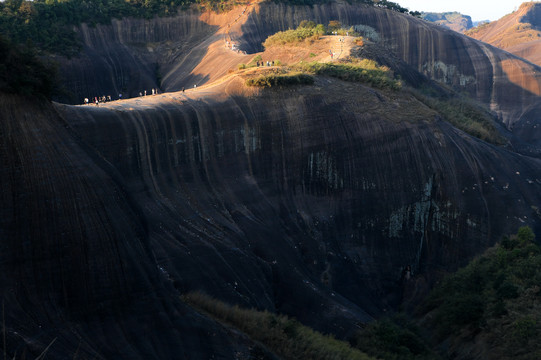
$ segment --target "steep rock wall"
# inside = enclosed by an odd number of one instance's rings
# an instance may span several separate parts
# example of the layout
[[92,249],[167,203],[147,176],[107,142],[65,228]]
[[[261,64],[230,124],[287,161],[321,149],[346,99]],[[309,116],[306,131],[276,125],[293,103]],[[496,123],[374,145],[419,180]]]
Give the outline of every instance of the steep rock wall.
[[237,8],[226,14],[199,13],[192,12],[182,13],[175,17],[146,20],[125,19],[113,21],[112,25],[90,28],[82,25],[80,29],[86,49],[80,58],[64,62],[62,66],[66,75],[66,87],[73,95],[73,103],[81,102],[83,97],[112,94],[114,99],[120,91],[129,97],[136,96],[144,89],[159,88],[164,91],[176,91],[216,80],[241,63],[249,62],[250,58],[226,49],[224,45],[227,39],[238,43],[241,49],[251,53],[260,51],[262,42],[277,31],[295,27],[305,18],[326,24],[331,20],[338,20],[347,26],[366,25],[375,29],[379,35],[381,45],[418,71],[433,79],[473,96],[491,107],[510,130],[518,123],[536,135],[527,137],[533,149],[526,151],[532,155],[540,145],[541,127],[537,120],[523,119],[523,115],[539,104],[541,89],[541,69],[493,47],[411,16],[373,7],[340,3],[309,6],[293,6],[266,2]]
[[[497,112],[504,123],[511,128],[532,105],[539,103],[541,76],[541,68],[516,58],[510,54],[467,37],[410,16],[374,7],[333,3],[311,7],[291,6],[280,4],[264,3],[253,13],[242,27],[243,31],[244,46],[250,51],[259,51],[261,42],[268,36],[279,30],[295,27],[305,18],[326,24],[331,20],[338,20],[346,26],[368,25],[377,31],[381,39],[381,45],[386,47],[407,63],[430,78],[446,84],[459,91],[469,93],[482,102],[490,105],[491,109]],[[529,129],[537,134],[539,140],[539,127]]]
[[54,359],[78,358],[95,359],[127,358],[134,359],[208,359],[212,357],[233,358],[235,353],[249,355],[252,342],[227,330],[193,311],[179,300],[179,295],[156,263],[149,237],[153,221],[133,196],[119,172],[94,149],[89,148],[48,103],[0,94],[0,101],[0,243],[0,292],[2,304],[2,352],[10,358],[29,357],[38,358],[48,346],[47,357]]
[[540,203],[540,162],[479,141],[436,119],[436,114],[407,96],[386,94],[359,86],[320,78],[314,87],[249,94],[233,91],[228,83],[191,92],[156,96],[152,107],[140,107],[135,100],[110,105],[105,108],[59,106],[62,117],[118,170],[149,222],[150,243],[158,262],[181,292],[199,289],[231,302],[281,311],[319,329],[345,335],[353,322],[364,321],[401,302],[403,288],[401,276],[404,267],[411,264],[420,282],[432,283],[443,272],[454,269],[523,223],[539,229],[541,220],[534,207]]
[[210,25],[200,20],[200,13],[186,12],[176,17],[153,19],[113,19],[111,25],[98,25],[93,28],[85,24],[81,25],[78,30],[84,45],[83,51],[80,56],[70,59],[59,59],[64,85],[68,94],[61,99],[72,103],[81,103],[84,97],[111,95],[115,100],[121,92],[124,97],[134,97],[145,90],[150,94],[152,88],[161,89],[161,82],[175,63],[183,63],[182,72],[190,73],[195,68],[206,52],[206,48],[199,48],[200,43],[216,32],[218,27]]

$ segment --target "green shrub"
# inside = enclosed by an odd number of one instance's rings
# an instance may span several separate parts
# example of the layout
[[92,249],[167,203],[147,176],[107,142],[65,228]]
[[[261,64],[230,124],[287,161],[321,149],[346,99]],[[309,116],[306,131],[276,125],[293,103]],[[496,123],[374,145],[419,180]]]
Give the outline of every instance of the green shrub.
[[281,86],[306,85],[310,85],[314,83],[313,77],[307,74],[301,73],[293,73],[289,74],[272,74],[260,75],[256,77],[246,79],[246,86],[266,87]]
[[268,37],[263,44],[264,48],[268,48],[272,46],[279,45],[292,44],[299,43],[306,40],[317,40],[321,36],[325,34],[325,29],[318,26],[312,27],[299,27],[293,31],[292,29],[284,31],[277,32],[277,33]]
[[394,90],[399,90],[402,86],[400,81],[394,80],[391,72],[388,68],[380,66],[373,60],[364,59],[359,61],[340,63],[323,63],[315,62],[303,63],[296,65],[300,70],[318,75],[324,75],[338,78],[342,80],[367,83],[371,86],[379,88],[388,88]]
[[501,243],[490,249],[482,256],[446,279],[431,292],[426,302],[421,307],[420,316],[430,313],[431,322],[430,329],[443,340],[454,336],[463,340],[465,334],[475,335],[479,334],[480,338],[488,341],[495,354],[504,354],[507,359],[533,359],[532,354],[541,354],[541,345],[537,340],[541,330],[541,247],[534,242],[535,236],[530,228],[524,227],[515,235],[504,238]]
[[494,125],[492,115],[485,109],[479,105],[468,99],[461,97],[440,98],[426,95],[419,91],[414,89],[410,89],[411,93],[419,100],[437,112],[447,121],[459,129],[471,135],[480,139],[496,145],[503,145],[506,141],[498,132]]
[[29,96],[41,96],[50,99],[55,88],[55,79],[56,69],[51,65],[45,64],[37,58],[34,50],[25,47],[17,46],[0,36],[0,91],[10,93],[14,93]]
[[393,317],[380,319],[370,324],[363,330],[357,332],[352,339],[353,346],[368,354],[382,359],[391,360],[433,359],[437,357],[424,342],[420,334],[420,330],[410,321],[403,316],[398,315]]

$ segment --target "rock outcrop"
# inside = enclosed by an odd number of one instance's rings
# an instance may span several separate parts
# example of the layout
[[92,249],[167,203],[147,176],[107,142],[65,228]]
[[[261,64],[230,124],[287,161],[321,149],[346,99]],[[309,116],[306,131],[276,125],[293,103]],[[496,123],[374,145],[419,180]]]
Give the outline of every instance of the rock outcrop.
[[[510,130],[516,127],[524,127],[531,136],[523,137],[521,132],[517,135],[528,144],[516,144],[524,153],[536,154],[539,144],[540,135],[541,124],[528,116],[538,104],[541,91],[541,68],[480,42],[414,17],[374,7],[333,3],[308,7],[277,4],[269,2],[239,7],[227,14],[209,14],[183,13],[173,18],[145,20],[114,20],[111,26],[97,26],[94,30],[84,26],[79,29],[85,40],[85,50],[79,59],[66,60],[63,65],[69,74],[66,87],[80,103],[83,97],[122,93],[129,96],[135,96],[144,89],[159,88],[163,91],[175,91],[216,80],[241,63],[250,62],[251,56],[243,55],[242,51],[252,54],[262,50],[262,43],[270,34],[297,26],[304,18],[327,24],[331,20],[338,20],[347,26],[362,25],[375,29],[382,45],[419,72],[460,92],[467,93],[490,107]],[[237,53],[225,48],[226,40],[238,44],[241,51]]]
[[[230,303],[287,314],[316,329],[345,338],[362,324],[401,304],[406,292],[414,300],[445,272],[452,271],[524,223],[541,232],[541,160],[485,143],[456,129],[406,92],[390,92],[319,76],[313,86],[258,90],[246,88],[241,75],[226,75],[231,65],[251,57],[225,48],[225,38],[238,43],[243,51],[256,52],[266,35],[309,18],[322,23],[335,18],[346,24],[366,24],[381,34],[382,43],[415,69],[492,104],[509,126],[525,125],[517,143],[528,142],[533,149],[539,140],[533,126],[519,119],[537,104],[535,67],[494,48],[411,17],[380,9],[339,4],[308,7],[262,4],[219,15],[184,14],[169,20],[171,28],[184,32],[192,52],[175,61],[160,56],[171,49],[177,38],[164,30],[166,22],[156,19],[132,28],[135,20],[114,21],[115,26],[85,29],[86,58],[93,51],[110,64],[103,68],[103,84],[117,90],[109,75],[126,71],[119,57],[131,58],[130,69],[147,69],[154,60],[162,61],[162,89],[174,90],[189,80],[204,85],[187,91],[137,98],[95,106],[52,105],[4,95],[0,96],[0,183],[2,191],[0,277],[9,354],[39,355],[50,343],[50,358],[72,357],[154,359],[174,358],[195,359],[249,357],[254,343],[243,335],[209,319],[181,302],[180,294],[197,289]],[[410,264],[415,278],[406,284],[401,273]],[[140,54],[150,54],[148,40],[156,40],[151,61]],[[98,74],[92,61],[82,68]],[[70,71],[77,71],[77,61],[67,61]],[[145,49],[135,47],[134,42],[145,43]],[[514,103],[504,99],[512,92]]]
[[472,20],[470,16],[461,14],[457,12],[436,13],[432,12],[424,12],[420,15],[423,19],[445,27],[458,32],[463,33],[473,27]]

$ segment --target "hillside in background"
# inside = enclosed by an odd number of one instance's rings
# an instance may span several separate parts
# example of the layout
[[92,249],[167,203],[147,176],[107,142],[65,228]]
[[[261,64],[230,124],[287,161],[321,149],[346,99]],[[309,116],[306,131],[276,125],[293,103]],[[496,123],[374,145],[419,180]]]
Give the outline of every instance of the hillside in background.
[[422,12],[421,17],[423,19],[448,28],[458,32],[463,33],[472,28],[473,26],[472,20],[470,16],[461,14],[457,12],[436,13],[432,12]]
[[537,2],[525,2],[520,6],[518,10],[504,17],[497,21],[491,22],[472,29],[466,33],[469,36],[500,48],[541,66],[541,3]]
[[[69,56],[41,53],[41,57],[57,62],[64,93],[49,102],[38,87],[26,94],[9,86],[26,77],[3,76],[0,98],[0,261],[3,326],[2,352],[9,358],[50,358],[119,359],[187,359],[370,358],[350,345],[362,348],[373,336],[358,334],[376,319],[402,308],[413,316],[413,305],[422,303],[435,285],[524,224],[541,234],[541,125],[537,114],[541,104],[541,68],[451,30],[428,23],[385,2],[385,6],[337,1],[295,6],[281,2],[253,1],[215,11],[191,8],[167,17],[127,17],[94,24],[72,25],[81,50]],[[34,56],[8,43],[0,49],[11,56],[2,65],[24,60],[30,75],[41,69]],[[427,345],[406,335],[414,347],[409,349],[422,358],[435,356]],[[111,95],[115,101],[73,105],[103,95]],[[42,77],[33,77],[28,84],[41,84]]]

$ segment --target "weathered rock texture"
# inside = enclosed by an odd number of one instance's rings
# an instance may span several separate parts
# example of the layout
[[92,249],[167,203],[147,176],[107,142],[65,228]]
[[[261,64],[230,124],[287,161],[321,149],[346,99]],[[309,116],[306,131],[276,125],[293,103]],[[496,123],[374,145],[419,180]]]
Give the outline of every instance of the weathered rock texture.
[[[454,270],[506,234],[526,223],[541,232],[541,160],[476,140],[442,121],[438,115],[405,92],[386,92],[326,78],[317,78],[314,86],[256,91],[245,87],[241,77],[232,76],[196,89],[94,106],[51,105],[7,96],[0,97],[0,158],[1,214],[0,287],[6,315],[6,336],[10,356],[26,351],[35,357],[55,339],[47,357],[64,358],[79,354],[84,358],[193,359],[248,357],[254,344],[243,335],[221,326],[181,303],[179,294],[198,289],[231,303],[288,314],[317,329],[345,337],[363,323],[400,304],[405,287],[420,294],[443,273]],[[311,8],[269,4],[246,11],[244,26],[239,22],[224,33],[252,52],[267,34],[307,18],[322,22],[336,18],[346,24],[366,23],[381,32],[384,43],[420,70],[485,100],[490,99],[511,124],[518,124],[511,115],[537,98],[509,79],[535,81],[530,75],[518,72],[525,64],[499,51],[449,31],[442,30],[417,19],[377,9],[333,5]],[[187,68],[200,69],[178,77],[219,78],[233,62],[245,57],[224,48],[222,35],[214,33],[220,43],[207,40],[214,53],[196,55],[200,62],[172,68],[163,78],[175,85],[175,73]],[[401,273],[406,265],[412,265],[416,280],[404,285]],[[516,91],[517,108],[500,100],[504,91]],[[503,76],[501,63],[507,59],[515,77]],[[220,53],[226,54],[223,68],[210,69]],[[529,128],[530,144],[540,140]],[[97,34],[105,28],[97,28],[88,34]]]
[[422,74],[472,96],[491,107],[508,128],[525,128],[525,132],[517,132],[518,137],[534,147],[517,144],[525,153],[534,154],[541,138],[541,123],[529,115],[537,106],[541,92],[541,68],[517,58],[505,52],[449,30],[410,16],[368,6],[332,3],[310,7],[291,6],[269,2],[239,7],[229,13],[219,15],[186,13],[173,18],[146,20],[114,20],[111,26],[98,26],[94,29],[83,26],[79,29],[85,40],[85,50],[79,59],[66,60],[67,86],[76,102],[81,102],[84,97],[122,92],[129,96],[135,96],[142,90],[157,87],[164,91],[176,91],[216,80],[241,63],[248,63],[252,57],[226,49],[225,39],[239,44],[241,50],[254,53],[262,50],[262,43],[270,34],[297,26],[304,18],[327,24],[331,20],[338,20],[347,26],[362,25],[374,27],[383,46]]

